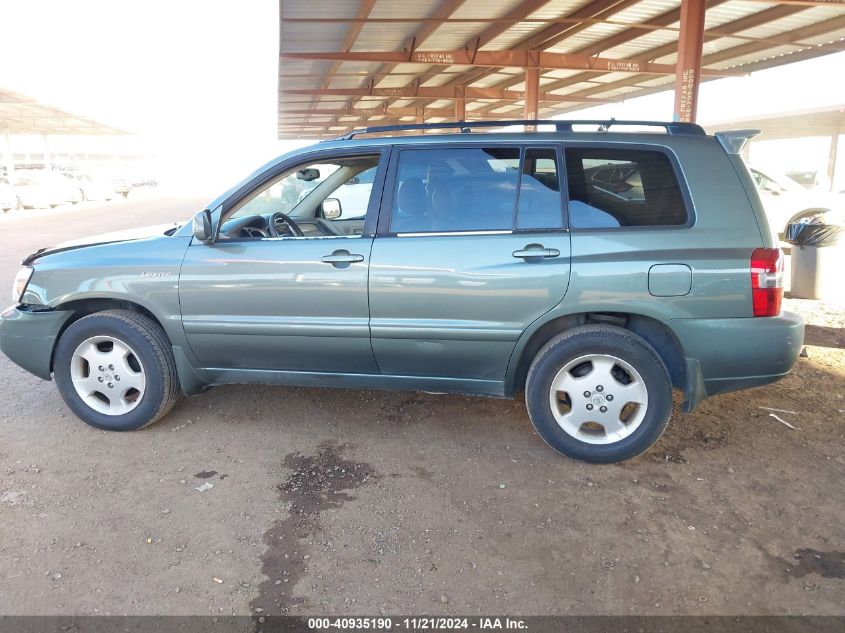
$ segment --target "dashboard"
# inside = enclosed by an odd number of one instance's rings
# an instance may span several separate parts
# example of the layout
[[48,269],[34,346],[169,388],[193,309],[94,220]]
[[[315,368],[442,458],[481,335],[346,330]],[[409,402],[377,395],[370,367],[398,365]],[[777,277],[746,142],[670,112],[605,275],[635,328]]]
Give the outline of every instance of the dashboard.
[[[298,232],[289,225],[287,216],[277,213],[253,215],[231,218],[223,223],[220,230],[220,239],[238,239],[298,236]],[[290,218],[303,237],[345,236],[352,235],[361,235],[363,231],[363,219],[327,221],[319,218]]]

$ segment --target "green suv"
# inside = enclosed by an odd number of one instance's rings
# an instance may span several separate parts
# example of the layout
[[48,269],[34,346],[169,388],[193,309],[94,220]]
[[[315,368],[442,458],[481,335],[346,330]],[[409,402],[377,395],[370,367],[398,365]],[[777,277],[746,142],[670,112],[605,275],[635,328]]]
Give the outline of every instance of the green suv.
[[[405,389],[505,397],[522,391],[536,432],[554,449],[580,460],[611,463],[642,453],[660,437],[671,415],[674,388],[683,393],[683,411],[690,411],[706,396],[772,383],[790,371],[802,347],[804,326],[799,316],[781,312],[783,262],[752,179],[738,152],[753,130],[707,135],[699,126],[679,123],[605,122],[595,131],[577,131],[575,121],[527,121],[525,133],[468,133],[515,122],[438,124],[459,133],[407,135],[407,130],[429,127],[369,128],[284,155],[266,165],[207,206],[188,223],[152,234],[107,236],[30,254],[14,283],[14,305],[0,315],[0,347],[11,360],[43,379],[54,377],[61,395],[74,414],[95,427],[112,430],[137,430],[166,415],[180,393],[195,394],[212,385],[238,383]],[[363,201],[350,202],[352,184],[363,191]],[[401,137],[372,135],[402,129]],[[345,214],[343,204],[362,206]]]

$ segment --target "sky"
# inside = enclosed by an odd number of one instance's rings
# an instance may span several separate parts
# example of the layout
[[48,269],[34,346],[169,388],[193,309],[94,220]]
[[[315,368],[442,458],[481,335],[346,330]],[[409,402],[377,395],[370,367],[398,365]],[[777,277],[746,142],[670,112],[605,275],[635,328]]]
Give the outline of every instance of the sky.
[[[0,86],[134,133],[136,146],[160,156],[162,169],[202,181],[226,179],[224,189],[266,159],[304,143],[276,141],[278,33],[278,0],[73,0],[0,0],[3,22],[0,43]],[[753,114],[845,103],[845,82],[830,80],[845,70],[845,52],[742,77],[708,82],[701,86],[699,117],[703,124]],[[672,97],[670,92],[572,113],[568,117],[600,117],[671,119]]]
[[276,136],[278,33],[278,2],[274,0],[146,0],[142,1],[86,0],[0,0],[4,24],[0,43],[0,86],[29,95],[61,108],[137,134],[140,146],[164,158],[166,168],[198,161],[202,169],[192,171],[230,176],[226,188],[247,171],[280,152]]

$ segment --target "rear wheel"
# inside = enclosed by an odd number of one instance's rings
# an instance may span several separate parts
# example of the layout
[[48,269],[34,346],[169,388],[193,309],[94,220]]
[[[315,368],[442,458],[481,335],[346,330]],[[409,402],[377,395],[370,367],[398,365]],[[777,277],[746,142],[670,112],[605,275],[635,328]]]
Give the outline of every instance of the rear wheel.
[[672,388],[667,369],[656,351],[642,338],[622,328],[602,325],[574,328],[552,339],[536,356],[529,370],[526,388],[526,402],[532,422],[539,435],[554,449],[568,456],[587,462],[606,463],[621,461],[642,453],[655,443],[667,426],[672,406]]
[[172,408],[179,394],[179,384],[171,348],[164,333],[156,323],[146,316],[125,310],[110,310],[86,316],[70,325],[57,343],[54,360],[54,373],[59,392],[71,410],[83,421],[100,429],[122,431],[139,429],[158,420]]

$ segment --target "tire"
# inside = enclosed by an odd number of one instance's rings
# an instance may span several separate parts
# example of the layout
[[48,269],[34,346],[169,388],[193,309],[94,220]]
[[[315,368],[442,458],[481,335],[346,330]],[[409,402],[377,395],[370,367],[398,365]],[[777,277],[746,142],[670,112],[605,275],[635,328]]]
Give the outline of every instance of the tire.
[[528,412],[536,431],[550,447],[571,458],[591,463],[611,463],[625,460],[644,452],[658,440],[667,426],[672,409],[672,386],[666,366],[654,348],[640,337],[620,327],[604,325],[585,325],[568,330],[549,341],[536,355],[528,372],[525,397]]
[[20,198],[16,196],[15,207],[13,207],[17,210],[21,210],[25,208]]
[[71,324],[61,336],[54,352],[54,376],[60,395],[74,414],[88,424],[100,429],[115,431],[138,430],[157,421],[173,407],[180,393],[179,383],[171,347],[162,329],[151,319],[141,314],[124,310],[108,310],[86,316]]

